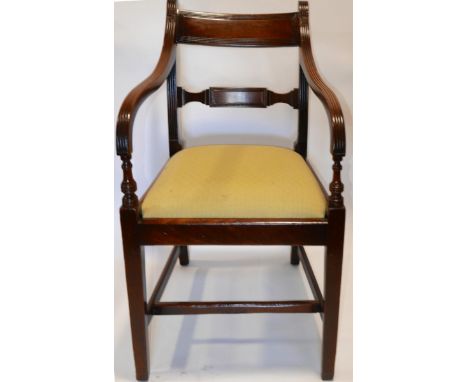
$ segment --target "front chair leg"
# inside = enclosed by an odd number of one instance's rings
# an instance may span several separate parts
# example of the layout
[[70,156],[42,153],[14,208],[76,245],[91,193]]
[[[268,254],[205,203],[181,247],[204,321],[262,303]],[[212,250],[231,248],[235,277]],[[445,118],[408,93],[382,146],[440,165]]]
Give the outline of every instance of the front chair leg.
[[179,248],[180,252],[179,257],[179,262],[181,266],[185,266],[189,264],[189,258],[188,247],[186,246],[180,246]]
[[329,223],[330,234],[328,240],[325,256],[324,304],[323,327],[322,358],[322,380],[332,380],[334,376],[334,372],[337,342],[339,312],[343,251],[344,229],[344,221],[345,211],[343,209],[330,212]]
[[137,245],[131,243],[131,240],[124,240],[124,253],[127,289],[129,305],[132,340],[134,355],[136,374],[136,379],[140,381],[147,381],[149,377],[149,365],[148,340],[145,307],[145,302],[146,298],[145,293],[146,284],[145,279],[145,262],[144,247]]

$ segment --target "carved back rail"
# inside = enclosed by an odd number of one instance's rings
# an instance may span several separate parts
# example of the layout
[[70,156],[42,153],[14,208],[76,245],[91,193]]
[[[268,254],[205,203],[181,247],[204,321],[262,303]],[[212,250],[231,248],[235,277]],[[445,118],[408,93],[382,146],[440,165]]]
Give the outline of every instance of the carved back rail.
[[237,14],[223,14],[196,12],[191,12],[179,10],[177,17],[176,43],[196,44],[216,46],[243,47],[267,47],[296,46],[300,45],[299,22],[298,12],[291,13],[247,15]]
[[265,108],[277,103],[285,103],[296,109],[298,106],[298,89],[294,89],[287,93],[282,94],[271,91],[265,88],[233,88],[213,87],[197,93],[191,93],[180,87],[177,87],[177,106],[181,107],[186,104],[192,102],[199,102],[212,107],[242,107]]
[[[300,45],[300,25],[299,12],[272,14],[225,14],[185,11],[179,9],[176,14],[176,20],[175,43],[233,47],[283,47]],[[183,149],[178,137],[177,108],[191,102],[200,102],[211,107],[252,107],[265,108],[277,103],[285,103],[299,111],[298,128],[298,137],[293,148],[305,158],[307,153],[308,87],[305,78],[299,68],[299,88],[283,94],[274,92],[264,88],[230,88],[214,87],[195,93],[176,86],[176,73],[175,63],[167,81],[170,156]]]

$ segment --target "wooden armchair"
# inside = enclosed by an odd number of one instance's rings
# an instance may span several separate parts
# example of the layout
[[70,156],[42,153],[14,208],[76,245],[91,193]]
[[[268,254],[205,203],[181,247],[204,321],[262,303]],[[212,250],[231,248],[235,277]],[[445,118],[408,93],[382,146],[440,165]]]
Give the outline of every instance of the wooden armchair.
[[[168,0],[164,42],[159,60],[152,74],[127,95],[119,112],[116,132],[117,153],[122,159],[123,179],[121,188],[124,195],[120,212],[136,376],[138,380],[147,380],[149,375],[147,325],[153,315],[257,313],[320,313],[323,321],[322,380],[333,379],[337,336],[345,215],[342,195],[343,185],[340,178],[341,162],[345,154],[345,130],[341,107],[335,95],[318,74],[311,51],[309,32],[308,3],[300,0],[298,12],[277,14],[244,15],[191,12],[177,9],[175,0]],[[302,264],[315,300],[291,301],[277,301],[161,302],[161,296],[178,258],[181,265],[189,265],[188,245],[208,245],[291,245],[291,265]],[[176,85],[176,47],[178,43],[234,47],[272,47],[299,46],[299,87],[284,95],[262,88],[230,88],[214,87],[198,93],[192,93]],[[299,111],[298,137],[293,150],[278,147],[247,145],[223,145],[201,146],[184,149],[178,139],[177,108],[194,101],[213,107],[253,107],[264,108],[279,101],[288,104]],[[170,159],[140,201],[135,193],[137,186],[132,174],[132,128],[137,110],[146,97],[160,88],[167,81],[169,143]],[[333,177],[327,193],[306,161],[308,124],[308,87],[321,99],[328,114],[331,134],[331,153],[333,161]],[[145,292],[144,249],[148,245],[175,245],[151,296],[147,299]],[[304,249],[304,245],[326,246],[324,295],[320,290]]]

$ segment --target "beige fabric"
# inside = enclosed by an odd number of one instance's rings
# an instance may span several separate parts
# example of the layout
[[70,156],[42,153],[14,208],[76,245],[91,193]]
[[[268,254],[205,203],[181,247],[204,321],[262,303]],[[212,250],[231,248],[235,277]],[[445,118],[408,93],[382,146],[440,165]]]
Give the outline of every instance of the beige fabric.
[[144,218],[168,217],[195,218],[311,218],[324,217],[326,209],[326,200],[316,179],[304,160],[299,154],[289,149],[267,146],[243,145],[211,145],[194,147],[182,150],[172,157],[148,192],[142,204],[142,213]]

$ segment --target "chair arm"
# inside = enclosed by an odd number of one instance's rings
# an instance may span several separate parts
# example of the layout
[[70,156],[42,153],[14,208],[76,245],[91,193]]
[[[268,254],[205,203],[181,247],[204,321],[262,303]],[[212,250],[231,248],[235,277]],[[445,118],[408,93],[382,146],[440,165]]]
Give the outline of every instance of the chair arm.
[[132,151],[132,130],[135,117],[139,107],[148,96],[160,88],[166,79],[175,62],[176,49],[175,42],[175,37],[176,9],[174,0],[169,0],[167,4],[167,11],[165,32],[162,50],[157,64],[151,75],[138,85],[128,94],[123,102],[118,115],[116,133],[116,138],[117,154],[120,156],[131,155]]
[[331,138],[330,151],[333,157],[333,178],[329,188],[331,192],[329,199],[329,207],[338,208],[343,208],[343,197],[342,199],[343,186],[340,175],[342,167],[340,162],[345,155],[346,149],[345,124],[341,107],[337,97],[334,93],[325,83],[319,74],[313,58],[310,39],[308,12],[308,3],[305,1],[299,1],[299,8],[300,36],[300,65],[303,71],[309,86],[321,101],[325,108],[327,113],[330,125],[330,134]]
[[122,208],[135,210],[138,206],[138,199],[135,193],[137,186],[132,173],[131,155],[133,150],[132,143],[132,133],[134,120],[139,107],[148,96],[160,88],[168,76],[175,62],[176,52],[175,37],[176,15],[176,0],[167,0],[167,8],[165,32],[162,50],[157,64],[151,75],[138,85],[128,94],[123,102],[118,115],[116,130],[116,145],[117,153],[122,159],[123,178],[121,189],[124,194]]
[[325,108],[329,119],[331,134],[331,141],[330,150],[332,155],[343,157],[345,154],[346,143],[345,136],[345,125],[342,110],[338,99],[334,93],[325,83],[319,74],[313,58],[311,47],[308,17],[308,6],[307,2],[300,1],[299,5],[301,45],[300,43],[300,64],[310,87],[321,101]]

